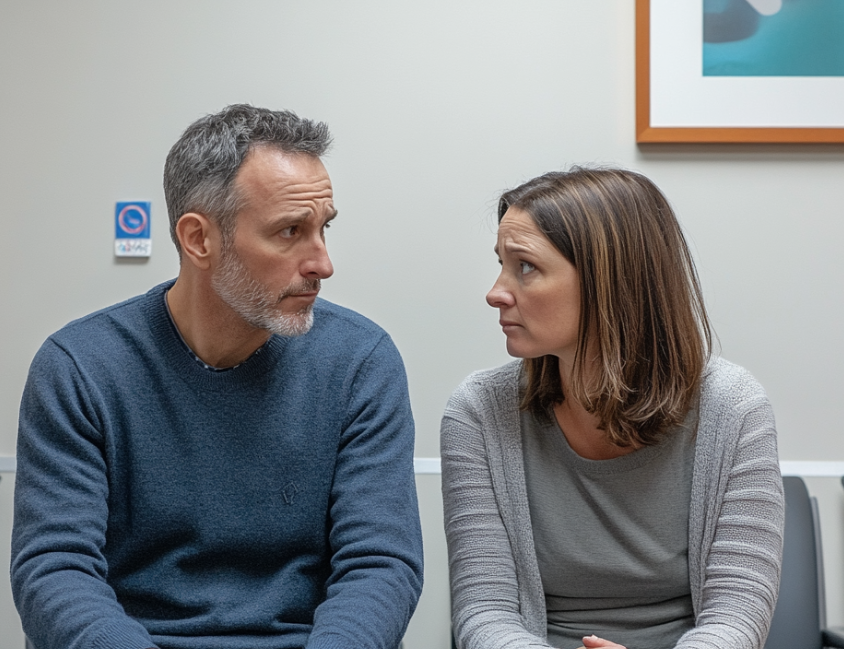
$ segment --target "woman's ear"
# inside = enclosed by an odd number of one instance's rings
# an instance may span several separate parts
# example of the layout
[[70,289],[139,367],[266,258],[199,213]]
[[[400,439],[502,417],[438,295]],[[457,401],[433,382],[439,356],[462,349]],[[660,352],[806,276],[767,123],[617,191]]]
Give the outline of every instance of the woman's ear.
[[208,270],[212,265],[215,259],[219,257],[221,245],[221,239],[219,226],[203,215],[192,211],[182,215],[176,225],[176,234],[180,244],[183,260],[187,260],[200,270]]

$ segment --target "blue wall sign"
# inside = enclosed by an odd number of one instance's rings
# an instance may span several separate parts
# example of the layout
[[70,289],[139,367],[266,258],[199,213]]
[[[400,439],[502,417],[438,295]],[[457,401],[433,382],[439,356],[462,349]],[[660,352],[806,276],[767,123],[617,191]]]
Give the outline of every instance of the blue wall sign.
[[117,202],[115,209],[115,255],[121,257],[149,257],[151,253],[150,223],[151,209],[151,202]]

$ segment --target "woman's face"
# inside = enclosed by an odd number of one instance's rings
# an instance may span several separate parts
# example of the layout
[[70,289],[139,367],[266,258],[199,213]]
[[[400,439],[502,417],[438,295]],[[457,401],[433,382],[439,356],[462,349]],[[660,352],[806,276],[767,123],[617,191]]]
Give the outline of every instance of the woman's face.
[[532,358],[548,355],[558,356],[564,363],[572,364],[578,338],[580,311],[580,288],[577,270],[541,232],[527,213],[516,208],[509,208],[500,222],[496,249],[502,268],[497,281],[487,295],[487,301],[490,306],[499,309],[501,326],[507,338],[507,352],[514,357]]

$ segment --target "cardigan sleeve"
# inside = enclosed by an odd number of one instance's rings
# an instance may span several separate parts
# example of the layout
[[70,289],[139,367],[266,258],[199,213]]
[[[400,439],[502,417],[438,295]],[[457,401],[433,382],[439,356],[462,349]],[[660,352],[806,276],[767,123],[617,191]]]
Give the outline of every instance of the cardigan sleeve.
[[449,402],[441,424],[441,448],[445,530],[448,548],[452,603],[453,630],[459,649],[524,649],[549,647],[542,638],[529,632],[521,613],[519,592],[520,588],[511,542],[499,510],[500,503],[493,489],[492,478],[484,441],[481,420],[471,381],[467,380],[454,394]]
[[[713,493],[723,490],[723,498],[713,497],[710,502],[720,503],[716,510],[705,512],[704,533],[701,545],[709,551],[701,551],[702,577],[696,611],[696,625],[679,640],[677,649],[761,649],[766,640],[778,594],[782,552],[784,517],[783,489],[777,454],[775,425],[772,409],[762,389],[748,373],[734,366],[740,379],[730,387],[740,401],[730,416],[719,418],[719,425],[725,428],[738,427],[735,447],[722,450],[722,458],[708,458],[717,462],[729,456],[732,461],[711,474],[726,482],[725,488],[712,484]],[[724,398],[734,402],[736,397]]]

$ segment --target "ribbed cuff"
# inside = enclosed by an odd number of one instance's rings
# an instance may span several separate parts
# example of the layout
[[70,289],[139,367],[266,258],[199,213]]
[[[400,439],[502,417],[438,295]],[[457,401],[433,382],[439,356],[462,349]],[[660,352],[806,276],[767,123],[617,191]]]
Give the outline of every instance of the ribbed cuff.
[[151,638],[142,625],[128,617],[124,620],[116,620],[104,625],[91,642],[92,649],[157,649]]

